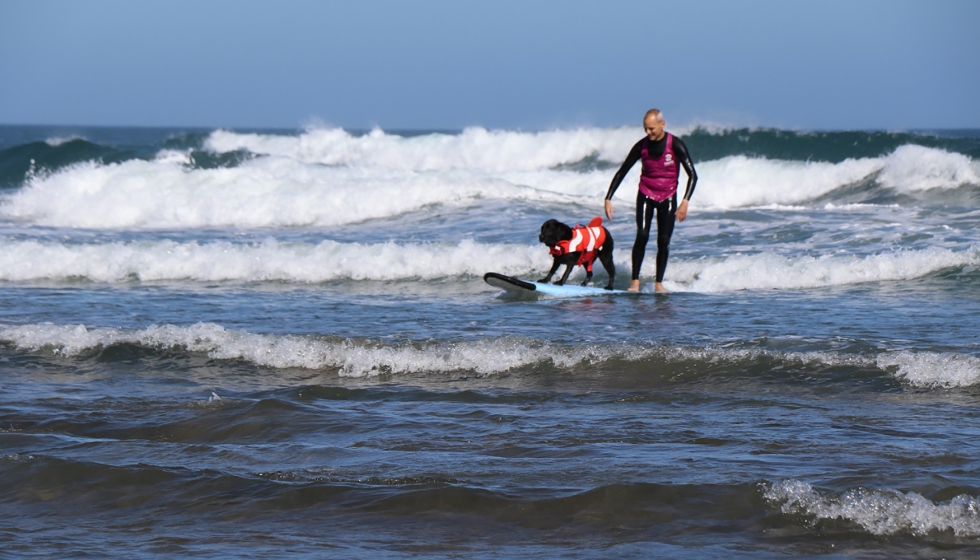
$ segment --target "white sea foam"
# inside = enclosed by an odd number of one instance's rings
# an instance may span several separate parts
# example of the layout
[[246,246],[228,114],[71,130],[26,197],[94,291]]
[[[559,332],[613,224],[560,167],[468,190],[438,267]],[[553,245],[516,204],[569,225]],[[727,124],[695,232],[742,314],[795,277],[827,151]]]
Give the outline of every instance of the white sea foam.
[[[613,174],[612,170],[576,172],[560,167],[591,157],[619,164],[642,133],[634,128],[561,130],[544,132],[490,131],[473,127],[459,134],[430,134],[406,138],[377,130],[359,137],[338,129],[313,129],[297,136],[213,132],[206,141],[207,148],[219,152],[243,149],[262,155],[231,168],[193,169],[188,151],[162,150],[153,161],[132,160],[116,164],[83,163],[40,176],[30,176],[22,188],[0,199],[0,217],[44,226],[98,228],[176,228],[334,226],[392,217],[440,205],[473,205],[485,200],[589,204],[601,199]],[[699,181],[692,210],[774,205],[799,205],[846,186],[874,180],[884,187],[907,193],[980,184],[980,164],[965,155],[908,144],[883,157],[845,160],[839,163],[786,161],[736,156],[698,163]],[[621,188],[616,203],[631,205],[640,167],[635,165]]]
[[547,252],[539,245],[482,244],[467,239],[454,244],[341,243],[329,240],[318,243],[282,243],[270,238],[260,243],[252,244],[177,242],[167,241],[69,245],[31,241],[0,242],[0,280],[15,281],[80,278],[96,282],[158,281],[173,280],[206,281],[283,281],[303,283],[315,283],[341,279],[389,281],[412,279],[431,280],[465,275],[482,276],[490,263],[500,273],[518,275],[533,270],[546,270],[549,263]]
[[698,165],[699,182],[696,203],[711,208],[729,208],[775,204],[788,205],[801,203],[822,196],[842,187],[873,179],[880,185],[903,193],[912,193],[936,189],[950,189],[968,185],[980,186],[980,163],[964,155],[916,145],[905,145],[885,157],[875,158],[848,159],[839,163],[787,161],[732,156]]
[[789,205],[799,203],[821,196],[841,187],[856,183],[869,177],[881,170],[883,162],[879,159],[849,159],[839,163],[787,161],[731,156],[720,160],[705,162],[696,166],[699,179],[695,199],[691,202],[711,208],[729,208],[775,204]]
[[[257,243],[144,241],[80,244],[33,241],[0,241],[0,281],[18,281],[84,279],[93,282],[114,283],[135,281],[252,282],[281,282],[316,283],[340,280],[395,281],[404,280],[436,280],[464,276],[479,277],[489,269],[508,275],[525,276],[547,270],[551,259],[541,245],[479,243],[469,239],[453,243],[344,243],[328,240],[318,243],[280,242],[271,237]],[[673,260],[668,288],[676,291],[721,292],[749,289],[797,289],[910,279],[948,268],[980,265],[980,246],[963,251],[934,248],[916,251],[902,251],[868,256],[788,257],[770,253],[739,255],[716,259]],[[618,271],[630,270],[629,251],[621,248],[613,254]],[[571,278],[581,278],[584,273],[578,267]]]
[[150,348],[168,349],[180,347],[192,352],[201,352],[214,359],[242,360],[262,366],[276,368],[337,369],[341,376],[370,377],[382,374],[445,373],[469,371],[482,375],[492,375],[535,364],[549,364],[564,370],[582,364],[593,365],[611,360],[640,361],[655,357],[658,362],[693,361],[697,362],[740,361],[768,358],[803,364],[869,365],[864,358],[827,353],[781,353],[755,349],[694,348],[660,345],[624,344],[600,345],[559,345],[544,341],[513,337],[442,343],[405,343],[393,345],[371,341],[291,335],[266,335],[228,329],[212,323],[200,323],[185,327],[167,325],[131,330],[42,323],[16,326],[0,326],[0,341],[30,351],[46,350],[68,357],[119,344],[137,344]]
[[481,128],[469,128],[458,134],[432,134],[410,137],[387,134],[377,128],[367,135],[355,136],[341,129],[312,129],[298,136],[289,136],[235,133],[221,130],[213,132],[204,145],[215,153],[246,149],[253,153],[284,157],[307,163],[419,171],[464,169],[486,173],[538,170],[576,162],[593,155],[608,161],[622,160],[642,134],[637,128],[625,127],[612,129],[582,129],[541,132],[491,131]]
[[723,292],[745,289],[795,289],[914,279],[947,268],[980,264],[980,247],[975,246],[963,252],[940,248],[891,252],[861,257],[854,256],[790,257],[768,252],[750,255],[734,255],[724,258],[687,261],[674,260],[671,264],[671,286],[675,289],[703,292]]
[[[164,349],[182,347],[189,351],[206,353],[211,359],[244,360],[261,366],[281,368],[337,369],[341,376],[368,377],[386,374],[469,371],[482,375],[496,374],[524,366],[547,362],[561,368],[569,368],[581,363],[593,363],[623,356],[623,348],[583,346],[564,347],[527,339],[509,338],[450,343],[407,343],[399,345],[385,345],[367,341],[328,339],[317,337],[263,335],[227,329],[211,323],[199,323],[188,327],[167,325],[132,331],[107,328],[88,328],[83,325],[40,324],[0,327],[0,341],[27,350],[47,350],[69,357],[91,350],[126,343]],[[633,349],[641,355],[656,351]],[[628,347],[625,354],[631,356]]]
[[63,137],[52,137],[45,140],[45,141],[49,146],[56,147],[68,142],[76,140],[85,140],[85,138],[81,136],[75,135]]
[[165,149],[159,151],[154,159],[156,162],[163,163],[167,163],[183,165],[188,165],[192,163],[190,150],[183,150]]
[[779,505],[782,513],[804,515],[820,520],[843,520],[853,522],[874,535],[910,534],[920,536],[935,532],[951,531],[955,535],[961,537],[980,537],[980,499],[966,495],[960,495],[948,501],[937,504],[914,492],[905,493],[888,489],[854,489],[837,496],[824,494],[816,490],[809,484],[794,480],[786,480],[769,486],[765,492],[765,498],[775,505]]
[[[155,161],[130,161],[119,164],[102,165],[90,162],[73,166],[52,174],[33,178],[26,186],[0,201],[0,217],[46,226],[96,228],[155,228],[336,226],[376,219],[384,219],[438,204],[464,205],[487,199],[567,202],[577,195],[546,190],[499,178],[447,171],[434,173],[311,166],[284,159],[258,159],[234,168],[212,169],[187,169],[181,162],[182,155],[169,153]],[[581,174],[566,183],[573,190],[585,188]],[[599,198],[599,190],[592,186],[594,198]]]
[[966,155],[915,145],[906,145],[900,147],[883,159],[882,170],[877,179],[881,185],[904,192],[921,191],[933,189],[949,189],[967,185],[980,185],[980,162],[974,161]]
[[966,356],[939,356],[928,353],[881,354],[877,357],[833,352],[784,352],[747,348],[692,347],[640,344],[603,344],[557,345],[549,342],[516,337],[509,337],[447,343],[413,343],[389,344],[370,341],[308,336],[258,334],[230,329],[211,323],[199,323],[186,327],[165,325],[133,330],[42,323],[0,327],[0,341],[29,351],[47,350],[66,357],[119,344],[138,344],[148,348],[169,349],[181,347],[191,352],[205,353],[212,359],[243,360],[262,366],[276,368],[337,369],[342,376],[367,377],[385,374],[439,373],[469,371],[482,375],[498,374],[517,368],[544,363],[566,370],[581,364],[593,365],[615,359],[634,362],[656,358],[658,363],[688,361],[699,363],[742,363],[764,359],[805,366],[820,366],[891,369],[897,364],[902,368],[911,363],[918,380],[900,370],[897,376],[908,379],[915,385],[929,388],[972,385],[980,381],[980,359]]
[[980,384],[980,358],[963,354],[901,351],[879,355],[877,359],[878,367],[894,372],[895,377],[917,387],[930,388],[945,388],[966,387]]
[[[298,136],[243,134],[220,130],[212,133],[204,145],[217,153],[243,149],[254,153],[286,157],[307,163],[416,170],[464,169],[492,173],[539,170],[580,161],[590,155],[611,163],[619,163],[642,134],[636,127],[622,127],[613,129],[581,129],[540,132],[490,131],[480,128],[470,128],[457,135],[433,134],[406,138],[376,129],[367,135],[355,136],[341,129],[311,129]],[[879,173],[884,187],[907,191],[957,187],[966,184],[980,185],[980,165],[967,156],[918,145],[904,145],[885,157],[849,159],[839,163],[786,161],[734,156],[699,165],[699,174],[711,179],[704,182],[716,185],[718,201],[707,201],[708,206],[736,206],[806,200]],[[673,131],[682,136],[695,127]]]

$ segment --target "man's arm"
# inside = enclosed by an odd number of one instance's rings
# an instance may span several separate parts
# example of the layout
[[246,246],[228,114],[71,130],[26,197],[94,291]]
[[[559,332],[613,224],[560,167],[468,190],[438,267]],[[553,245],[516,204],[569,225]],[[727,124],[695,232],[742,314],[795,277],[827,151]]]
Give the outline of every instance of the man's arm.
[[611,221],[613,216],[613,210],[611,200],[626,175],[632,167],[641,157],[643,138],[633,146],[624,162],[614,176],[611,182],[604,200],[604,206],[606,217]]
[[683,200],[688,201],[693,194],[698,178],[688,151],[686,145],[679,139],[675,136],[674,141],[673,149],[680,162],[688,176],[688,180]]
[[606,195],[606,200],[611,200],[614,194],[629,171],[641,157],[643,138],[633,146],[624,162],[614,176],[611,182]]
[[680,161],[688,176],[688,180],[684,196],[676,211],[676,217],[679,222],[683,222],[687,218],[688,204],[689,200],[693,194],[697,181],[697,175],[686,146],[681,140],[675,137],[673,145],[674,152]]

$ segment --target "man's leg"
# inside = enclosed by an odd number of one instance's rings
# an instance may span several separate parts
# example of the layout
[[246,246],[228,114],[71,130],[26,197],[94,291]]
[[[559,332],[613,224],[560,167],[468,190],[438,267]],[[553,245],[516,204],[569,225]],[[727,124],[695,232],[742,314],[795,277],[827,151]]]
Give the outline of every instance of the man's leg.
[[657,203],[657,244],[658,248],[657,255],[657,265],[655,291],[666,291],[662,284],[667,265],[669,254],[669,246],[676,220],[676,197]]
[[636,212],[637,233],[632,252],[632,280],[628,291],[639,291],[640,284],[639,279],[640,271],[645,254],[646,246],[649,238],[655,206],[655,202],[644,195],[639,191],[637,195]]

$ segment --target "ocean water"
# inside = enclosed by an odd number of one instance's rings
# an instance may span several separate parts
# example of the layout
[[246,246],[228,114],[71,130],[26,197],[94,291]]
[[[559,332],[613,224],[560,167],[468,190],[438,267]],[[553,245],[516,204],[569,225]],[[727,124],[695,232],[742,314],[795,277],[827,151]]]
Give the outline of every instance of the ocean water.
[[[642,131],[637,128],[553,130],[351,131],[326,128],[274,131],[0,126],[0,556],[7,557],[616,558],[974,558],[980,552],[980,131],[824,132],[694,127],[677,130],[694,157],[700,179],[687,219],[675,229],[664,295],[651,294],[655,246],[648,249],[641,296],[514,300],[481,281],[488,270],[535,279],[551,264],[536,235],[543,220],[585,223],[600,212],[608,181]],[[636,169],[614,199],[617,286],[629,285]]]

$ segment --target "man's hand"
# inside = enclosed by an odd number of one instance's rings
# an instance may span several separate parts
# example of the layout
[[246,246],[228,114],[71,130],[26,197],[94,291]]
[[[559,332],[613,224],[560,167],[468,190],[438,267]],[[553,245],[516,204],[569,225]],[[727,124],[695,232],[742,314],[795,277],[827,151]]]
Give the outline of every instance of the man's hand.
[[605,214],[608,219],[612,222],[614,212],[612,205],[611,200],[605,198],[604,204]]
[[676,213],[676,217],[678,222],[682,222],[686,219],[688,208],[688,200],[683,200],[677,209]]

